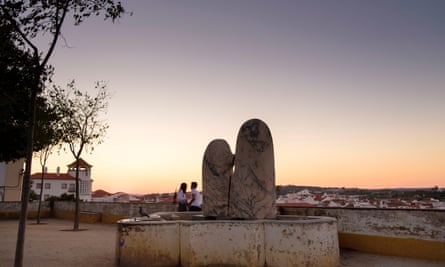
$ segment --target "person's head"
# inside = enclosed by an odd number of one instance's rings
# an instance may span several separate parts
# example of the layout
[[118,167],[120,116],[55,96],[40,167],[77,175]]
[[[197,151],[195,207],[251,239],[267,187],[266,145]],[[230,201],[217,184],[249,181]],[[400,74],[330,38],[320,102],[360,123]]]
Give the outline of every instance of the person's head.
[[191,185],[191,189],[193,189],[197,188],[197,184],[198,186],[197,182],[192,182]]
[[187,184],[185,183],[181,183],[180,187],[180,191],[181,190],[184,192],[186,192],[187,186]]

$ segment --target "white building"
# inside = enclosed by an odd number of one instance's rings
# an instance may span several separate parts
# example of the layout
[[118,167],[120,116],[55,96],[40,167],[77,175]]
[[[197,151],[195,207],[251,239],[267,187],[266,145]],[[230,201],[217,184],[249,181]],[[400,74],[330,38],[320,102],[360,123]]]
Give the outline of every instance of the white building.
[[[44,173],[43,178],[43,186],[42,201],[51,196],[56,196],[58,197],[65,193],[68,194],[75,194],[76,161],[75,161],[68,165],[67,173],[60,173],[59,166],[56,173]],[[91,201],[91,191],[92,187],[91,170],[92,166],[82,159],[79,159],[79,200]],[[37,194],[39,194],[42,187],[42,173],[33,173],[31,177],[32,184],[31,189]]]

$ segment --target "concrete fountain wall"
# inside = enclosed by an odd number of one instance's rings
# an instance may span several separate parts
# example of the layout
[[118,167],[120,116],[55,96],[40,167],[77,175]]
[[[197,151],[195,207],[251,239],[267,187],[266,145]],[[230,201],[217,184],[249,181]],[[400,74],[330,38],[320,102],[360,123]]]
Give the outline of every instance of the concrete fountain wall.
[[270,267],[305,266],[331,267],[339,265],[339,250],[336,218],[323,217],[277,216],[275,202],[275,176],[273,144],[270,130],[264,122],[258,119],[253,119],[245,122],[241,127],[238,135],[235,155],[232,154],[229,146],[225,140],[217,139],[210,142],[204,154],[202,170],[204,207],[202,215],[185,212],[152,214],[148,220],[126,219],[118,222],[118,236],[116,246],[116,263],[121,266],[132,267],[146,266],[161,267],[217,267]]
[[128,219],[118,221],[118,233],[116,245],[116,265],[130,267],[142,266],[159,267],[170,267],[174,266],[191,267],[215,266],[264,267],[313,266],[328,267],[339,266],[339,250],[336,219],[323,217],[279,216],[275,219],[253,220],[180,220],[158,221],[156,216],[151,215],[152,219],[143,221]]

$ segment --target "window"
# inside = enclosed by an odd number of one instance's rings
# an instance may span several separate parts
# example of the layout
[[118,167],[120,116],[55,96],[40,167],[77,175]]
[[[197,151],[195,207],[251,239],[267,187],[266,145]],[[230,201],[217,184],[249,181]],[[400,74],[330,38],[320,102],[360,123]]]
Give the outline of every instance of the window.
[[80,181],[80,193],[84,194],[88,192],[89,187],[88,186],[88,182],[84,181]]
[[41,183],[36,183],[36,189],[40,189],[42,185]]
[[45,183],[45,189],[50,189],[51,188],[51,184],[49,183]]
[[62,183],[61,185],[61,189],[67,189],[67,184],[66,183]]
[[75,184],[69,184],[69,187],[68,192],[75,192]]

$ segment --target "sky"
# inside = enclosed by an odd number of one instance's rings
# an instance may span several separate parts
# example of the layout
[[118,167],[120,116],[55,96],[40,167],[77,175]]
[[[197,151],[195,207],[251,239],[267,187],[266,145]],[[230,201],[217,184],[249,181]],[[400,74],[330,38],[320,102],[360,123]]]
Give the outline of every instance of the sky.
[[[254,118],[262,119],[270,128],[274,144],[276,185],[291,184],[313,186],[375,188],[414,187],[445,187],[445,1],[382,0],[374,1],[295,1],[262,1],[132,0],[121,2],[129,13],[114,24],[101,18],[91,18],[79,26],[73,26],[69,20],[62,30],[65,41],[60,41],[50,62],[55,68],[54,82],[63,87],[74,78],[79,89],[94,94],[94,81],[106,81],[108,89],[112,94],[107,112],[103,117],[110,126],[103,144],[96,145],[91,153],[85,153],[81,156],[92,165],[93,190],[102,189],[110,192],[147,193],[174,192],[181,182],[201,181],[202,159],[207,145],[215,138],[225,139],[235,154],[237,132],[245,121]],[[63,172],[74,159],[72,155],[62,151],[52,155],[48,161],[48,170],[53,173],[59,165]],[[33,164],[34,173],[41,169],[36,159]]]

